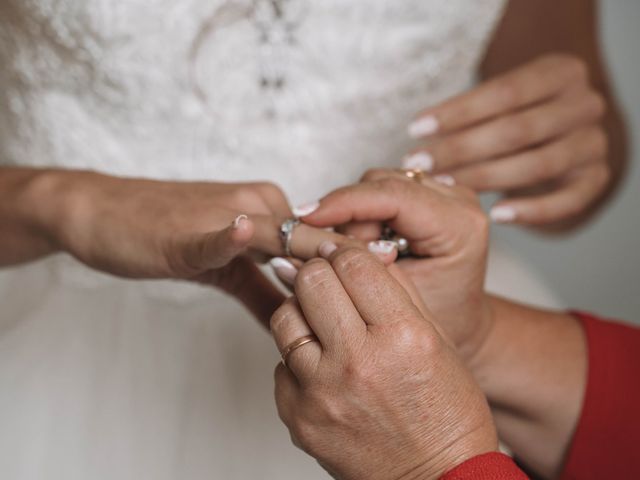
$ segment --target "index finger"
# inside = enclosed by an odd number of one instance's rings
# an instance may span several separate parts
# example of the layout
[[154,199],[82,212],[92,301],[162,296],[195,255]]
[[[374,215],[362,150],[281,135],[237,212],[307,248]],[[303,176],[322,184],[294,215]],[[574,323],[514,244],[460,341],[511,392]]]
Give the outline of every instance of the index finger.
[[553,56],[540,59],[487,82],[472,90],[455,97],[422,113],[409,127],[409,134],[416,139],[438,133],[448,133],[486,121],[508,112],[525,107],[554,96],[561,91],[577,77],[586,76],[579,62],[560,56]]
[[[330,241],[340,245],[354,241],[337,233],[308,225],[300,224],[294,228],[290,247],[292,256],[305,260],[311,259],[318,256],[318,249],[323,242]],[[255,231],[250,244],[251,249],[274,257],[285,255],[284,245],[280,235],[280,227],[284,219],[268,216],[251,216]]]

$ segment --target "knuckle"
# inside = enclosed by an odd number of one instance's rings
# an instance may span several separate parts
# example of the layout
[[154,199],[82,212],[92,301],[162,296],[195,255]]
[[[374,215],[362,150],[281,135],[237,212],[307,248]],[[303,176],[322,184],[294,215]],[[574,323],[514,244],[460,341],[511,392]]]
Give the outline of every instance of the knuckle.
[[544,57],[547,68],[553,73],[560,76],[561,78],[569,80],[573,82],[578,81],[583,81],[587,79],[589,75],[589,71],[587,63],[581,58],[575,55],[567,53],[553,53]]
[[296,286],[301,287],[308,287],[312,288],[318,286],[327,281],[330,268],[329,264],[324,259],[316,258],[304,264],[300,269],[296,279]]
[[353,273],[359,271],[366,265],[367,265],[370,259],[370,254],[360,248],[354,247],[347,247],[337,254],[333,261],[333,267],[338,271],[345,273]]
[[296,439],[300,447],[305,451],[310,452],[314,450],[316,434],[315,433],[315,429],[312,423],[308,421],[300,415],[296,415],[291,419],[289,427],[292,434]]
[[366,182],[370,182],[385,178],[389,176],[389,171],[384,169],[378,168],[374,168],[366,171],[362,176],[360,180],[361,183]]
[[588,79],[589,75],[589,69],[587,63],[582,58],[572,55],[561,55],[563,68],[569,77],[579,81],[584,81]]
[[435,332],[425,328],[419,328],[412,322],[397,322],[394,327],[389,339],[393,342],[395,350],[404,355],[417,355],[421,357],[433,355],[438,353],[441,346],[441,340]]
[[336,425],[345,424],[348,414],[344,405],[339,397],[332,395],[319,395],[315,397],[314,408],[318,414],[319,413],[322,418],[322,423]]
[[272,332],[281,332],[289,322],[294,310],[292,300],[289,299],[273,313],[270,319],[270,328]]

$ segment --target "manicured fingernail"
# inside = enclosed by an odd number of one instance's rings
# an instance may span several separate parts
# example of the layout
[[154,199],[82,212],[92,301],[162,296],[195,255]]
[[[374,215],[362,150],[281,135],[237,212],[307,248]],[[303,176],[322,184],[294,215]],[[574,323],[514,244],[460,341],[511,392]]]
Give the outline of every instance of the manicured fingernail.
[[377,241],[373,241],[368,244],[368,248],[371,253],[378,254],[387,255],[392,253],[396,248],[396,243],[389,241],[384,241],[381,240]]
[[269,263],[279,277],[289,283],[293,284],[298,273],[298,269],[290,262],[284,258],[276,257],[271,259]]
[[444,175],[437,175],[433,177],[433,180],[443,185],[447,186],[452,187],[456,185],[456,182],[454,178],[450,175],[446,175],[442,174]]
[[312,202],[297,207],[293,209],[294,216],[300,218],[309,215],[315,211],[319,208],[320,204],[319,202]]
[[234,229],[236,229],[240,227],[244,222],[248,220],[248,216],[243,214],[235,218],[235,219],[232,224]]
[[403,169],[416,169],[424,171],[431,171],[434,165],[434,161],[432,156],[425,152],[419,152],[407,156],[403,159],[402,163]]
[[331,254],[338,248],[336,244],[332,242],[328,241],[325,241],[320,244],[319,249],[319,253],[321,257],[326,258],[330,257]]
[[490,214],[491,219],[496,223],[509,223],[514,221],[517,217],[517,213],[515,209],[511,207],[505,206],[496,206],[491,209]]
[[428,136],[433,134],[437,132],[439,128],[439,123],[437,119],[433,116],[426,116],[415,121],[410,124],[408,128],[408,133],[410,137],[416,139]]

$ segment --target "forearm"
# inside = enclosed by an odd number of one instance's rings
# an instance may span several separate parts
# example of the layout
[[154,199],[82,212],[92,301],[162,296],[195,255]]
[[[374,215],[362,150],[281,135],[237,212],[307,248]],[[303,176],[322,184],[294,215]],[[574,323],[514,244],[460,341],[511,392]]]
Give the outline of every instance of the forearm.
[[64,186],[63,177],[72,174],[61,171],[26,168],[0,167],[0,266],[14,265],[26,262],[54,253],[60,249],[56,236],[55,222],[62,220],[68,195]]
[[587,349],[583,331],[578,321],[569,315],[538,310],[491,297],[494,324],[491,333],[470,366],[490,402],[501,438],[528,467],[546,478],[552,478],[559,472],[579,418],[585,388],[587,369]]

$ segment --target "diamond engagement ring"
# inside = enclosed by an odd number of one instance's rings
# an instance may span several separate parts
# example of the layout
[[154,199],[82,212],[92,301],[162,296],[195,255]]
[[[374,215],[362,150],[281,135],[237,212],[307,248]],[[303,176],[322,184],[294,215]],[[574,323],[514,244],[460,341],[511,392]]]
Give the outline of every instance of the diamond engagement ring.
[[280,239],[281,239],[285,255],[285,256],[292,257],[291,247],[291,243],[294,229],[302,222],[296,218],[291,218],[284,221],[280,227]]

